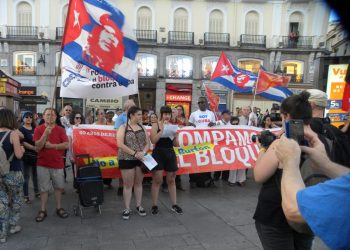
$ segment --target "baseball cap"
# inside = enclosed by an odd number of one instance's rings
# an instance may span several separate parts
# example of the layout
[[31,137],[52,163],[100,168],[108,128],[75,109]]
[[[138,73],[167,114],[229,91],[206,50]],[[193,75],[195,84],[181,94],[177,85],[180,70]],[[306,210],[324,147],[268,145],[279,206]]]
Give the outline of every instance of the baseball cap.
[[320,107],[326,107],[327,105],[327,94],[324,92],[318,89],[309,89],[306,91],[310,93],[309,102],[314,104]]

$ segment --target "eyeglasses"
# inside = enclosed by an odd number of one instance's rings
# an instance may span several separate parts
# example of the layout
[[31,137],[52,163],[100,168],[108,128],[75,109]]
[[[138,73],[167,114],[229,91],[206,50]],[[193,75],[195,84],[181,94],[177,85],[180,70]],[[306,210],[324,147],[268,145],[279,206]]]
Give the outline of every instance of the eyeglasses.
[[75,117],[75,119],[81,119],[81,117]]
[[205,104],[205,102],[198,102],[198,104]]
[[31,118],[32,120],[33,116],[26,116],[23,118]]
[[97,115],[105,115],[105,113],[100,113]]

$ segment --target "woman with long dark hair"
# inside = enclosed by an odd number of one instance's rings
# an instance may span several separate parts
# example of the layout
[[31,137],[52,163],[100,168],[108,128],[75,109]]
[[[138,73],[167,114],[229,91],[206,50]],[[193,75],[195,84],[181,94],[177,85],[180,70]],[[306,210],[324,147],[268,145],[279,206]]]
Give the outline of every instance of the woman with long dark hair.
[[[0,159],[1,160],[0,179],[0,243],[5,243],[7,239],[8,233],[13,234],[21,231],[21,226],[18,225],[20,217],[21,208],[23,201],[23,186],[24,180],[22,172],[22,164],[21,159],[25,150],[21,145],[18,133],[14,131],[18,128],[16,118],[12,111],[8,109],[0,109],[0,142],[2,145],[2,150],[5,152],[6,156]],[[5,165],[9,165],[9,169],[4,168]]]
[[33,139],[34,130],[36,126],[33,115],[29,110],[23,114],[22,119],[22,125],[19,130],[21,131],[24,136],[23,144],[25,151],[23,156],[24,170],[23,168],[24,180],[24,185],[23,189],[24,193],[24,199],[25,203],[29,204],[30,202],[28,188],[30,173],[31,171],[32,176],[32,180],[34,189],[35,197],[40,198],[40,195],[38,187],[37,174],[36,164],[37,158],[37,153],[35,147],[35,143]]
[[123,195],[125,208],[122,214],[122,219],[128,220],[130,215],[130,205],[132,194],[132,190],[134,187],[134,193],[136,201],[136,210],[140,216],[146,216],[146,210],[141,206],[142,198],[142,184],[144,175],[142,170],[144,157],[150,147],[149,137],[145,129],[142,125],[142,112],[140,108],[133,106],[127,111],[127,123],[120,126],[117,133],[118,157],[119,163],[119,167],[121,171],[123,182]]
[[176,186],[175,182],[176,172],[178,169],[176,156],[173,148],[174,144],[174,140],[176,140],[176,133],[179,125],[170,124],[171,120],[172,112],[171,108],[167,106],[163,106],[160,110],[160,121],[152,124],[151,137],[151,141],[155,146],[152,155],[158,164],[152,171],[152,197],[153,205],[151,211],[152,215],[158,214],[159,210],[158,205],[158,200],[160,185],[162,184],[163,176],[163,171],[166,171],[166,181],[167,181],[170,199],[172,203],[172,211],[178,214],[183,214],[182,208],[177,205],[176,192]]
[[[264,249],[281,249],[286,250],[303,249],[307,250],[312,248],[313,235],[299,233],[290,227],[284,214],[281,206],[282,202],[280,186],[282,171],[280,164],[275,154],[275,149],[278,138],[267,148],[261,148],[254,170],[254,175],[255,181],[262,184],[258,199],[257,207],[254,216],[256,228],[260,239]],[[281,114],[283,122],[293,119],[299,119],[304,121],[304,131],[311,131],[310,124],[312,116],[312,110],[308,99],[310,94],[305,91],[298,95],[294,95],[285,99],[281,105]]]
[[180,127],[187,126],[188,124],[188,120],[185,113],[184,107],[181,105],[177,105],[176,108],[178,112],[177,117],[176,116],[177,123],[179,126]]

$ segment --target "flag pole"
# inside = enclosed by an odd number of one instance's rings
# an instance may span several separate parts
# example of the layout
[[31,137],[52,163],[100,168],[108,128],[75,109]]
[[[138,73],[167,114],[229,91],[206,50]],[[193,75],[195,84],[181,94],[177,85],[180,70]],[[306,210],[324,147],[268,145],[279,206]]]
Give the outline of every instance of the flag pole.
[[256,97],[257,90],[257,87],[259,80],[261,68],[260,67],[258,74],[257,80],[255,85],[254,92],[253,101],[251,107],[252,109],[255,105]]

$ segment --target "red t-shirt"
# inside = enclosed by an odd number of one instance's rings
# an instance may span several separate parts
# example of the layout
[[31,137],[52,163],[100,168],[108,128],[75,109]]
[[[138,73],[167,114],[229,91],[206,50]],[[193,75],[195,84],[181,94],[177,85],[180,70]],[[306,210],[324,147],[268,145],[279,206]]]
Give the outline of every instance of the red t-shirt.
[[[42,148],[43,149],[38,152],[37,165],[37,166],[41,166],[50,168],[54,168],[59,169],[64,168],[64,156],[65,150],[61,150]],[[64,142],[68,142],[68,139],[66,134],[65,129],[57,125],[55,125],[50,134],[48,137],[47,141],[51,143],[52,144],[60,144]],[[46,128],[45,124],[44,124],[37,127],[36,128],[34,132],[33,140],[36,141],[40,140]]]

